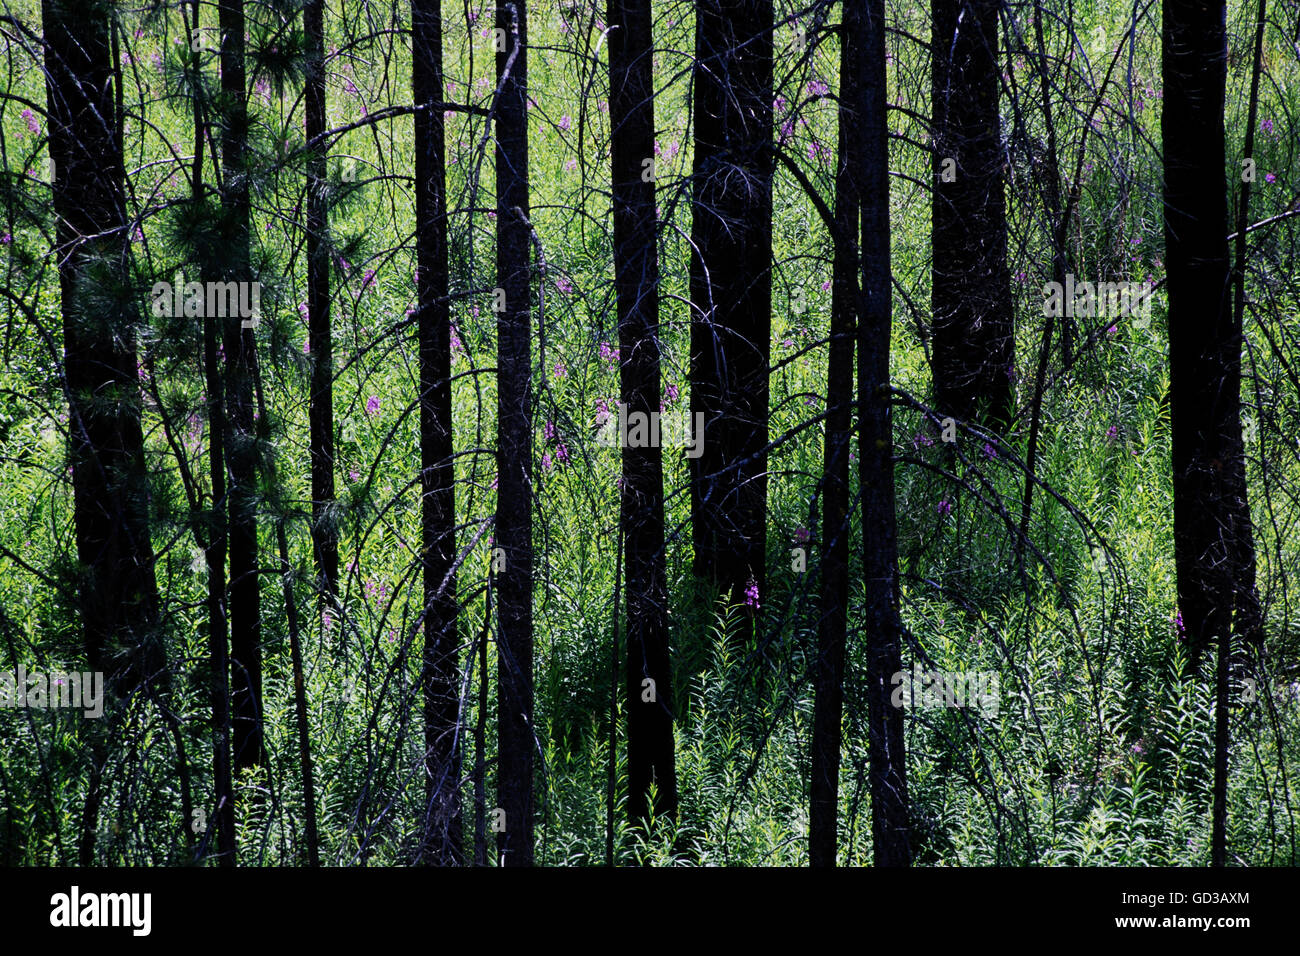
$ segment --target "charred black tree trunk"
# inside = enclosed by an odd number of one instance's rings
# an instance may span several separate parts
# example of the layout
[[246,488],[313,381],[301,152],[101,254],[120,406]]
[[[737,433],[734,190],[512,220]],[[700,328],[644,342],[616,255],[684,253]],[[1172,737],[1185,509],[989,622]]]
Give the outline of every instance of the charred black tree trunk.
[[892,316],[884,0],[851,0],[863,6],[862,74],[864,78],[859,110],[864,139],[861,163],[855,174],[862,185],[861,243],[863,262],[858,349],[859,475],[862,501],[863,561],[866,589],[867,690],[874,863],[880,866],[905,866],[911,864],[911,854],[902,709],[891,706],[891,676],[901,670],[901,624],[889,364]]
[[944,414],[997,427],[1010,421],[1013,402],[1014,331],[1007,258],[1007,234],[1004,193],[1004,160],[999,125],[998,0],[932,0],[932,111],[933,185],[932,253],[933,369],[936,405]]
[[743,601],[750,581],[765,594],[766,510],[771,288],[773,6],[769,0],[703,0],[696,7],[696,61],[694,69],[691,299],[692,303],[691,368],[692,412],[705,414],[701,456],[692,461],[692,521],[695,575],[716,584],[733,603]]
[[[203,317],[203,362],[208,421],[208,466],[211,491],[210,508],[204,516],[207,529],[204,551],[207,573],[206,598],[210,678],[208,691],[212,714],[213,766],[213,809],[210,831],[215,831],[218,861],[221,867],[235,867],[237,860],[233,782],[232,778],[228,631],[225,564],[228,546],[226,515],[225,443],[226,425],[217,328],[213,317]],[[207,127],[203,102],[195,96],[192,101],[193,135],[193,158],[190,200],[195,211],[200,209],[204,193],[203,166]],[[191,47],[189,68],[196,82],[202,71],[202,54]],[[195,1],[185,34],[193,37],[201,22],[199,5]]]
[[1232,307],[1227,231],[1224,109],[1227,65],[1226,6],[1223,0],[1170,0],[1164,6],[1163,27],[1165,223],[1170,353],[1170,404],[1174,506],[1174,543],[1179,607],[1190,648],[1190,669],[1198,671],[1202,654],[1217,641],[1221,657],[1217,668],[1219,740],[1216,746],[1213,863],[1223,865],[1226,856],[1227,660],[1233,635],[1257,643],[1263,638],[1254,579],[1254,555],[1246,482],[1240,411],[1242,326]]
[[[257,447],[254,428],[253,371],[254,332],[236,315],[222,320],[227,426],[226,450],[229,481],[229,614],[231,629],[231,665],[233,760],[236,771],[261,765],[264,761],[257,520]],[[219,278],[225,282],[251,282],[250,247],[250,197],[247,162],[248,116],[245,83],[245,21],[243,0],[225,0],[220,4],[222,116],[221,147],[222,180],[221,187],[223,247],[229,252]]]
[[[149,487],[144,458],[135,332],[139,315],[131,283],[123,162],[111,45],[112,7],[96,0],[47,0],[42,4],[52,185],[64,345],[65,393],[69,411],[69,457],[72,474],[75,536],[79,566],[77,593],[86,657],[92,670],[104,673],[115,696],[165,678],[165,660],[158,630],[158,598],[149,520]],[[83,810],[80,863],[89,866],[94,860],[98,815],[104,796],[102,769],[108,756],[103,733],[97,725],[89,729],[91,772]]]
[[[654,156],[653,48],[650,0],[610,0],[608,7],[614,256],[621,364],[621,398],[628,411],[648,415],[659,410],[658,265],[654,182],[643,163]],[[626,566],[627,618],[627,741],[629,814],[633,821],[644,820],[650,811],[648,790],[652,780],[657,788],[654,817],[674,817],[677,804],[665,559],[662,449],[656,446],[622,448],[623,484],[621,516]]]
[[82,571],[78,591],[87,660],[93,669],[111,676],[117,694],[158,676],[165,665],[157,633],[158,599],[149,524],[149,486],[145,468],[135,334],[140,315],[130,282],[129,245],[124,195],[125,170],[115,128],[118,123],[110,51],[110,6],[97,0],[48,0],[43,4],[52,181],[61,300],[77,552]]
[[[337,598],[339,571],[339,552],[337,524],[332,512],[335,498],[334,469],[333,374],[327,181],[327,151],[323,141],[310,155],[307,168],[306,231],[305,247],[307,266],[308,347],[311,357],[309,431],[312,492],[312,545],[321,607],[331,607]],[[324,135],[326,129],[323,0],[310,0],[304,8],[304,27],[308,65],[305,92],[305,135],[309,144]]]
[[495,538],[505,563],[498,577],[498,809],[504,811],[504,830],[498,833],[498,849],[502,865],[527,866],[533,863],[533,766],[534,762],[531,501],[531,304],[527,113],[527,43],[525,5],[520,0],[498,6],[495,28],[506,30],[505,49],[496,54],[500,95],[496,117],[497,237],[497,273],[506,304],[498,319],[498,494]]
[[837,857],[837,815],[848,598],[849,518],[849,457],[852,422],[854,337],[858,321],[860,257],[857,243],[861,210],[860,186],[855,176],[862,164],[862,117],[856,111],[861,104],[863,21],[862,3],[849,0],[843,4],[839,107],[831,329],[827,382],[828,407],[822,488],[822,562],[818,660],[814,678],[815,696],[810,793],[809,849],[811,866],[835,866]]
[[420,399],[423,585],[424,589],[424,646],[422,688],[424,697],[426,802],[422,856],[425,861],[447,865],[462,862],[462,817],[459,787],[460,779],[457,604],[453,567],[455,559],[455,531],[450,319],[444,152],[441,0],[412,0],[413,90],[417,112],[415,118],[416,227],[421,391]]

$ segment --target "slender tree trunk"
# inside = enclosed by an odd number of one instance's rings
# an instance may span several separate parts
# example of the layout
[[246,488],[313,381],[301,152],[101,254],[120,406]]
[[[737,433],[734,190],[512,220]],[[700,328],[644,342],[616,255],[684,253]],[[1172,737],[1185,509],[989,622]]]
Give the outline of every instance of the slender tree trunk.
[[[629,411],[648,415],[660,409],[660,351],[658,341],[658,275],[655,185],[642,162],[654,158],[653,46],[650,0],[610,0],[608,7],[612,173],[615,279],[620,340],[622,401]],[[665,556],[662,448],[648,447],[622,448],[623,483],[621,515],[626,567],[627,621],[627,689],[629,813],[634,822],[649,814],[648,788],[653,780],[658,790],[653,810],[656,817],[674,817],[677,807]]]
[[933,365],[937,408],[955,418],[995,425],[1009,423],[1013,402],[1014,331],[1007,258],[1007,233],[1004,198],[1004,161],[999,122],[998,0],[932,0],[932,108],[933,190],[932,257]]
[[809,834],[810,864],[819,867],[835,867],[837,856],[837,814],[848,597],[849,519],[849,452],[852,423],[854,339],[858,318],[855,309],[860,304],[858,230],[861,214],[860,186],[854,175],[862,165],[862,118],[854,109],[861,104],[861,44],[864,38],[863,5],[853,0],[843,3],[836,191],[831,330],[827,380],[828,407],[822,488],[822,566],[818,662],[816,668]]
[[[208,832],[215,832],[219,866],[235,867],[237,857],[231,751],[231,725],[225,564],[228,547],[228,532],[226,516],[225,443],[226,427],[224,395],[218,351],[218,336],[214,317],[203,317],[203,362],[208,423],[211,508],[206,516],[207,534],[204,550],[207,573],[206,597],[210,678],[209,697],[212,710],[213,760],[213,810]],[[191,203],[197,211],[203,196],[203,162],[206,125],[202,101],[196,97],[192,103],[194,157],[191,184]],[[200,6],[195,0],[185,34],[192,37],[200,27]],[[201,73],[201,52],[191,49],[190,68],[196,82]],[[194,826],[199,820],[186,820],[185,826]]]
[[525,7],[521,0],[514,0],[497,7],[496,28],[506,30],[505,49],[497,54],[500,97],[497,112],[497,265],[499,288],[504,291],[505,307],[498,320],[498,490],[495,544],[503,553],[505,565],[498,578],[498,809],[504,811],[504,827],[497,835],[500,861],[506,866],[528,866],[533,864],[533,766],[534,762],[531,503],[532,487],[530,238],[527,121],[527,40]]
[[883,866],[906,866],[911,864],[911,854],[902,709],[891,706],[891,676],[901,670],[901,627],[889,363],[892,316],[884,0],[850,0],[863,5],[862,75],[864,79],[858,112],[865,142],[857,179],[862,185],[861,245],[863,257],[858,358],[859,446],[859,478],[861,490],[866,607],[868,726],[873,828],[874,863]]
[[[308,161],[306,206],[307,224],[306,238],[308,330],[311,365],[309,429],[312,493],[312,545],[321,607],[330,607],[337,599],[339,571],[338,527],[332,512],[335,496],[334,474],[333,361],[330,291],[329,229],[327,191],[327,150],[323,144],[313,151]],[[324,52],[324,0],[309,0],[303,14],[308,66],[305,90],[305,136],[310,143],[326,131],[326,105]]]
[[[240,316],[222,318],[227,420],[226,450],[229,478],[229,606],[231,637],[233,755],[235,770],[249,769],[264,763],[257,516],[257,454],[253,414],[252,350],[255,346],[253,329],[243,327]],[[250,258],[250,205],[247,160],[248,113],[245,85],[245,20],[243,0],[222,0],[219,8],[221,85],[225,100],[222,122],[222,238],[227,255],[220,271],[222,281],[252,282]]]
[[457,603],[453,567],[455,559],[455,528],[449,289],[444,154],[441,0],[412,0],[413,92],[418,111],[415,118],[416,226],[421,389],[422,541],[425,620],[423,674],[425,733],[426,814],[422,856],[431,863],[454,864],[462,861],[462,817],[459,786],[460,778]]
[[733,603],[742,601],[751,582],[760,596],[765,592],[767,456],[771,289],[773,7],[770,0],[702,0],[697,6],[693,120],[695,138],[693,176],[691,294],[692,307],[691,368],[692,413],[704,413],[703,453],[692,461],[692,522],[696,576],[716,583]]

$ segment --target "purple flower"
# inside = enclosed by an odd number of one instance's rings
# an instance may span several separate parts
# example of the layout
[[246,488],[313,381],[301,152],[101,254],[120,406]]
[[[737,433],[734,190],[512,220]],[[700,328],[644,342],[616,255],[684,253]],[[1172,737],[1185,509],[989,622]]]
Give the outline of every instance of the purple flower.
[[914,448],[925,447],[929,447],[933,445],[935,441],[923,432],[917,432],[913,440],[913,444]]
[[998,457],[995,449],[990,443],[985,442],[983,446],[983,453],[986,458],[991,459],[995,459]]
[[568,294],[572,292],[573,287],[570,281],[566,278],[562,276],[555,279],[555,286],[561,293]]
[[759,590],[755,580],[751,578],[745,592],[745,602],[747,606],[757,609],[760,607],[759,598]]
[[556,438],[557,432],[554,422],[548,420],[544,426],[544,438],[547,440],[553,440]]
[[1140,741],[1133,744],[1131,748],[1131,752],[1137,755],[1141,756],[1145,754],[1145,751]]
[[1269,133],[1272,133],[1274,129],[1274,122],[1270,119],[1267,118],[1262,120],[1260,126],[1262,131]]
[[1109,440],[1114,441],[1118,439],[1118,430],[1117,426],[1113,425],[1107,429],[1106,436]]
[[349,478],[352,482],[356,482],[360,480],[361,476],[360,472],[354,468],[349,468]]
[[940,517],[946,517],[950,515],[952,511],[952,504],[946,499],[941,499],[936,506],[936,510]]
[[562,116],[559,122],[559,127],[561,130],[568,131],[571,127],[571,119],[567,114]]
[[679,398],[679,390],[677,386],[673,384],[669,384],[664,391],[664,403],[675,401]]
[[561,464],[567,464],[571,458],[566,444],[560,443],[557,448],[556,455],[557,461]]
[[818,80],[811,80],[807,85],[807,91],[809,95],[818,97],[827,95],[829,91],[829,87],[825,82]]
[[366,410],[368,414],[372,416],[378,413],[380,408],[380,401],[377,395],[372,395],[367,399],[366,406]]
[[811,532],[806,528],[802,526],[797,526],[794,532],[794,540],[800,544],[806,544],[811,538]]
[[553,460],[550,452],[545,452],[542,456],[541,463],[544,470],[550,470],[553,465]]
[[567,368],[562,361],[555,361],[553,368],[553,374],[558,378],[565,378],[567,375]]
[[1175,629],[1179,640],[1186,640],[1186,631],[1181,612],[1181,610],[1178,610],[1174,620]]
[[1266,183],[1274,183],[1276,180],[1276,175],[1272,173],[1266,173],[1265,178]]

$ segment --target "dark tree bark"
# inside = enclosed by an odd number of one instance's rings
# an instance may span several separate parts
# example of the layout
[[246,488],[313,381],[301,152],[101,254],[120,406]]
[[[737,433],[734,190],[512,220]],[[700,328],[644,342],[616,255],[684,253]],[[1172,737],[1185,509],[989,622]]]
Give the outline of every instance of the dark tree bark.
[[696,61],[694,69],[691,299],[692,317],[690,375],[693,413],[703,412],[705,425],[701,457],[692,461],[692,519],[695,575],[718,585],[733,603],[743,601],[749,581],[765,594],[767,456],[771,288],[773,10],[771,0],[703,0],[696,7]]
[[505,292],[505,307],[498,320],[498,489],[495,546],[503,551],[505,565],[498,577],[498,809],[505,812],[504,829],[498,832],[498,851],[503,865],[527,866],[533,863],[533,677],[531,500],[532,488],[530,237],[527,120],[527,38],[525,4],[516,0],[498,6],[495,27],[506,31],[505,49],[497,54],[499,96],[496,121],[497,233],[497,267],[499,287]]
[[118,694],[160,675],[166,665],[157,633],[158,601],[149,523],[149,487],[144,461],[135,331],[140,316],[131,285],[125,198],[125,169],[116,129],[118,123],[110,49],[110,6],[98,0],[45,0],[42,6],[46,44],[47,96],[61,302],[77,553],[82,569],[78,590],[86,655],[91,668],[109,675]]
[[[257,515],[257,448],[254,429],[253,372],[254,332],[237,316],[222,318],[227,424],[226,451],[229,481],[229,598],[233,747],[234,767],[238,772],[264,763]],[[221,84],[224,101],[221,136],[221,168],[222,237],[227,256],[219,270],[221,281],[252,282],[250,259],[250,199],[247,162],[248,117],[245,72],[245,20],[243,0],[223,0],[219,7]]]
[[[165,660],[158,630],[158,599],[149,518],[149,485],[145,467],[135,337],[138,309],[131,285],[130,248],[125,202],[125,175],[111,43],[112,8],[96,0],[44,0],[42,7],[53,198],[63,326],[65,391],[69,412],[69,457],[72,474],[75,536],[79,565],[77,591],[86,657],[92,670],[104,673],[115,696],[165,679]],[[83,811],[80,863],[93,863],[107,749],[102,731],[90,727],[91,770]]]
[[459,786],[460,779],[457,604],[453,567],[455,559],[455,529],[449,285],[445,185],[441,0],[412,0],[413,90],[417,112],[415,118],[416,227],[421,390],[420,403],[424,630],[423,685],[425,729],[426,816],[422,852],[424,860],[446,865],[462,862],[462,816]]
[[858,112],[863,118],[864,150],[856,175],[862,186],[861,244],[863,259],[858,349],[859,461],[863,534],[863,562],[866,585],[865,632],[868,644],[867,666],[868,726],[874,857],[876,866],[905,866],[911,864],[911,853],[902,709],[891,706],[891,676],[901,670],[901,631],[892,420],[889,368],[892,316],[884,0],[851,0],[863,5],[862,75],[864,79]]
[[849,457],[852,422],[854,337],[858,321],[856,307],[860,304],[858,230],[861,214],[861,187],[855,176],[862,166],[862,116],[855,111],[861,104],[861,67],[864,24],[862,3],[849,0],[843,4],[838,135],[830,353],[827,374],[828,413],[826,423],[822,500],[822,559],[818,662],[814,677],[815,698],[811,769],[809,845],[811,866],[834,867],[837,857],[837,815],[848,598],[849,518]]
[[[628,411],[647,415],[660,409],[660,352],[658,340],[658,268],[654,180],[645,173],[644,160],[654,158],[653,44],[650,0],[610,0],[608,7],[612,173],[615,285],[619,325],[621,398]],[[665,555],[662,449],[656,446],[622,448],[623,483],[621,513],[626,571],[627,615],[627,748],[630,818],[644,821],[650,810],[648,789],[653,780],[657,788],[654,816],[674,818],[677,808]]]
[[1174,541],[1178,602],[1189,645],[1191,671],[1198,672],[1202,653],[1218,641],[1216,765],[1212,861],[1223,866],[1226,854],[1227,696],[1228,657],[1233,635],[1255,643],[1262,642],[1240,416],[1242,326],[1231,299],[1225,167],[1224,107],[1227,65],[1226,6],[1223,0],[1168,0],[1163,11],[1163,74],[1165,86],[1162,132],[1164,147],[1164,197],[1170,355],[1170,406],[1174,503]]
[[[334,470],[333,373],[327,185],[327,150],[323,144],[313,151],[308,161],[306,211],[307,299],[311,364],[309,430],[312,494],[312,544],[321,608],[333,606],[338,596],[339,552],[337,525],[331,513],[335,498]],[[304,8],[304,27],[308,65],[305,92],[305,136],[312,143],[326,131],[323,0],[310,0]]]
[[[231,721],[225,563],[228,547],[228,531],[226,517],[225,442],[226,428],[224,394],[218,350],[218,334],[214,317],[203,317],[203,362],[209,438],[208,458],[211,508],[204,516],[207,527],[204,550],[207,573],[206,597],[210,678],[209,696],[212,712],[214,806],[211,827],[215,833],[219,866],[235,867],[237,857],[231,751]],[[202,101],[195,96],[192,103],[194,153],[191,184],[191,204],[198,210],[204,191],[203,172],[205,134],[207,129]],[[187,37],[200,27],[200,7],[196,1],[192,8],[192,20],[187,18]],[[201,52],[191,49],[189,69],[196,79],[202,70]],[[186,821],[189,827],[196,821]]]
[[1007,259],[1007,233],[1004,196],[1004,161],[999,122],[998,0],[932,0],[932,114],[933,184],[932,253],[933,369],[936,407],[955,418],[998,426],[1010,421],[1013,401],[1014,330]]

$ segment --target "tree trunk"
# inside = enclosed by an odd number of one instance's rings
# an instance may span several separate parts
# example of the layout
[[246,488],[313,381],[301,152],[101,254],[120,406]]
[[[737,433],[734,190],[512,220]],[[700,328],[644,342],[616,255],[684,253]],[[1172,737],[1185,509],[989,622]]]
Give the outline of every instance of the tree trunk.
[[63,332],[76,543],[82,571],[79,587],[80,611],[88,664],[110,676],[115,693],[122,694],[160,675],[166,665],[157,633],[158,600],[149,523],[149,485],[145,468],[135,335],[140,312],[131,285],[124,190],[125,170],[116,130],[119,119],[115,105],[108,8],[90,0],[47,0],[42,5],[46,45],[47,96]]
[[[236,866],[237,856],[232,773],[228,625],[225,597],[228,532],[225,508],[225,444],[226,426],[217,331],[213,316],[203,317],[203,362],[208,420],[211,509],[205,516],[208,527],[204,548],[207,577],[206,595],[210,681],[208,690],[212,713],[213,757],[213,817],[210,831],[215,831],[219,865],[224,868]],[[190,201],[198,210],[203,196],[203,165],[206,125],[202,100],[192,99],[194,157]],[[191,48],[189,68],[196,82],[202,71],[201,53]],[[193,36],[200,26],[200,7],[196,1],[186,35]],[[183,825],[192,826],[199,820],[187,820]]]
[[[309,157],[306,205],[307,227],[306,235],[308,332],[311,363],[309,430],[312,494],[312,544],[321,608],[332,607],[337,599],[339,571],[338,526],[331,512],[335,498],[334,469],[333,374],[327,186],[327,149],[322,143]],[[305,93],[305,136],[310,143],[326,131],[323,0],[310,0],[304,8],[304,27],[308,65]]]
[[418,111],[415,118],[416,227],[421,391],[420,397],[423,583],[425,607],[423,673],[425,734],[426,813],[422,854],[426,861],[447,865],[462,862],[462,817],[459,786],[460,777],[457,604],[453,567],[455,559],[455,529],[450,324],[447,231],[445,194],[441,0],[412,0],[413,94]]
[[[608,7],[612,173],[615,285],[619,326],[621,395],[628,412],[648,415],[660,409],[657,235],[654,180],[644,174],[643,160],[654,158],[654,128],[652,16],[649,0],[610,0]],[[623,483],[621,512],[626,570],[627,616],[627,742],[629,814],[633,821],[643,821],[651,811],[648,792],[652,780],[658,789],[653,809],[654,817],[675,817],[677,804],[665,560],[662,448],[622,447]]]
[[844,2],[840,41],[841,53],[834,247],[832,286],[831,338],[827,374],[828,407],[822,488],[821,581],[818,660],[814,678],[815,697],[810,794],[809,850],[811,866],[834,867],[837,859],[837,816],[848,595],[849,519],[849,456],[852,419],[854,336],[857,324],[859,253],[857,243],[861,209],[860,185],[855,177],[862,164],[861,116],[855,111],[861,101],[861,45],[864,41],[862,3]]
[[865,143],[857,178],[862,184],[863,213],[861,227],[863,262],[858,361],[859,456],[866,605],[868,728],[872,804],[874,863],[883,866],[908,866],[911,856],[902,709],[891,706],[891,676],[901,670],[901,634],[891,400],[889,370],[892,316],[884,0],[851,0],[863,4],[864,40],[857,46],[864,51],[862,91],[859,110]]
[[1174,543],[1179,607],[1189,646],[1191,671],[1198,672],[1202,653],[1218,642],[1216,745],[1212,861],[1222,866],[1226,859],[1227,663],[1233,635],[1258,644],[1263,638],[1254,580],[1254,555],[1246,482],[1240,411],[1242,321],[1232,308],[1227,233],[1224,108],[1227,65],[1226,6],[1223,0],[1169,0],[1164,7],[1163,31],[1165,224],[1170,354],[1170,406],[1174,503]]
[[[253,329],[243,327],[240,316],[222,318],[226,392],[229,531],[232,719],[234,764],[236,771],[257,767],[264,762],[257,519],[257,453],[253,414],[252,351],[255,345]],[[250,208],[247,160],[248,113],[245,86],[245,21],[243,0],[224,0],[219,7],[221,84],[225,99],[221,136],[222,164],[222,234],[227,255],[221,273],[221,281],[252,282],[249,231]]]
[[945,414],[998,427],[1010,421],[1013,402],[1014,329],[1007,260],[1007,233],[1004,198],[1004,161],[999,122],[998,0],[932,0],[932,115],[933,183],[932,256],[933,366],[936,406]]
[[495,27],[506,31],[505,49],[497,53],[499,96],[496,121],[497,231],[497,272],[506,303],[498,322],[498,490],[495,547],[501,550],[505,563],[498,579],[498,810],[504,811],[504,821],[497,813],[499,854],[502,865],[527,866],[533,863],[533,678],[531,501],[532,439],[530,382],[531,370],[531,307],[527,113],[527,38],[525,4],[516,0],[498,6]]
[[703,0],[697,6],[693,123],[695,136],[692,203],[691,324],[691,369],[692,413],[704,413],[702,455],[692,461],[692,519],[695,575],[717,584],[732,602],[742,602],[751,583],[760,597],[765,591],[767,456],[771,289],[773,7],[770,0]]
[[[88,0],[45,0],[42,5],[52,186],[63,325],[65,390],[69,413],[69,457],[72,475],[75,535],[79,565],[77,590],[86,659],[92,670],[105,674],[115,697],[166,677],[166,663],[158,631],[158,599],[149,521],[149,487],[144,458],[135,334],[139,314],[131,286],[123,161],[112,54],[110,9]],[[87,729],[91,753],[89,782],[83,807],[80,865],[94,863],[98,816],[105,794],[103,768],[107,760],[106,731],[97,724]]]

